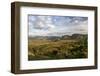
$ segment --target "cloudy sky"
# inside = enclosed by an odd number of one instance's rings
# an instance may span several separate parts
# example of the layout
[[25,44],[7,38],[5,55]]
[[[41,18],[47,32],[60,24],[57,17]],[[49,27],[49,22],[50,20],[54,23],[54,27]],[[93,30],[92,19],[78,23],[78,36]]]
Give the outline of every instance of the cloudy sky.
[[32,15],[28,15],[28,27],[29,27],[28,31],[29,29],[28,34],[30,36],[58,36],[67,35],[71,35],[75,33],[83,34],[87,34],[88,30],[88,17],[84,17],[70,16],[46,16]]

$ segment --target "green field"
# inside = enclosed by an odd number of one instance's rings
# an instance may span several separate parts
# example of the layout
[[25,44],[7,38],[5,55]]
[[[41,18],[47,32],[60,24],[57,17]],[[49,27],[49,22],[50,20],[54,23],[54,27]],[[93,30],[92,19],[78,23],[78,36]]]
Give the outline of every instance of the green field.
[[80,39],[65,39],[55,40],[41,39],[29,39],[28,46],[28,60],[43,60],[58,59],[72,59],[83,58],[87,58],[88,54],[87,37]]

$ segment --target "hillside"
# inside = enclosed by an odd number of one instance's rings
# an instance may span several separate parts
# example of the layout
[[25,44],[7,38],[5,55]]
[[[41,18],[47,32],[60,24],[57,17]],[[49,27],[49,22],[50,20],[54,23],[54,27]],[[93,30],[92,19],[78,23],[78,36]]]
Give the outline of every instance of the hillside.
[[36,39],[39,40],[37,39],[42,40],[52,40],[59,39],[57,40],[68,39],[81,39],[87,36],[87,34],[72,34],[71,36],[69,35],[57,36],[39,36],[29,37],[29,41],[31,39]]
[[43,36],[29,37],[28,48],[28,60],[41,60],[56,59],[70,59],[83,58],[87,58],[88,56],[88,48],[87,35],[83,34],[72,34],[71,36],[67,35],[61,36]]

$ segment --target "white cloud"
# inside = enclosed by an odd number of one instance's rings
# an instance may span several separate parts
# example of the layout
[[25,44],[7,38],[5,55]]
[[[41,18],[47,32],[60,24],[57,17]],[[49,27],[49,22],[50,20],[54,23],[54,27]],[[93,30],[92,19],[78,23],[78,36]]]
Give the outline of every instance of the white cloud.
[[54,26],[52,23],[51,18],[52,17],[46,16],[37,16],[36,18],[36,22],[35,20],[33,27],[36,29],[38,29],[43,30],[41,29],[45,30],[43,29],[47,30],[55,27]]
[[65,35],[70,35],[74,33],[76,33],[87,34],[88,30],[88,19],[85,19],[82,17],[79,18],[75,17],[70,18],[70,21],[68,16],[67,18],[60,16],[62,17],[58,16],[56,17],[55,15],[56,18],[53,17],[55,16],[35,16],[31,17],[30,15],[29,22],[29,36],[38,36],[36,35],[41,36],[49,36],[54,35],[58,36]]

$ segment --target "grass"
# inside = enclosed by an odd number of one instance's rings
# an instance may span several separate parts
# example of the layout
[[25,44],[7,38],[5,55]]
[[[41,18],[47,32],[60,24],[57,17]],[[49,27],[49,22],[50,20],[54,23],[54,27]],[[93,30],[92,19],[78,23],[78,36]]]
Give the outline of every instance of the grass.
[[70,59],[83,58],[87,58],[88,53],[87,46],[87,39],[75,40],[76,39],[69,40],[65,39],[67,40],[55,40],[57,41],[49,40],[44,40],[34,39],[36,40],[32,39],[30,41],[29,39],[28,48],[28,60],[40,60],[55,59]]

